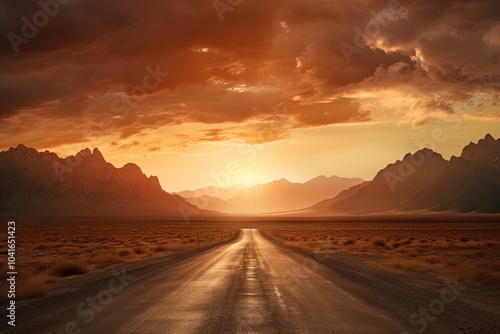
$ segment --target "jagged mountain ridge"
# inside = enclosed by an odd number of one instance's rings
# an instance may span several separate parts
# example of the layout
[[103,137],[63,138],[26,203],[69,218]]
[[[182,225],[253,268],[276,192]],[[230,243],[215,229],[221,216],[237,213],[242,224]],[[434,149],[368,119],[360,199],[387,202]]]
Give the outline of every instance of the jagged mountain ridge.
[[0,212],[7,213],[90,214],[133,215],[157,215],[182,216],[183,212],[198,213],[202,212],[179,196],[166,193],[161,187],[157,176],[147,177],[136,164],[127,164],[121,168],[116,168],[106,161],[98,148],[92,151],[86,149],[73,156],[62,158],[48,151],[42,152],[19,145],[0,154]]
[[469,212],[474,211],[488,213],[500,212],[500,140],[495,140],[490,134],[476,144],[472,142],[464,148],[460,157],[451,157],[446,169],[432,187],[412,202],[405,206],[404,210],[416,210],[428,208],[438,211],[445,211],[450,210],[462,212]]
[[414,211],[419,210],[492,213],[500,213],[500,139],[495,140],[489,133],[485,138],[480,140],[477,144],[471,143],[464,148],[460,157],[452,157],[449,162],[439,154],[429,149],[424,149],[413,154],[407,154],[402,160],[388,166],[380,171],[374,179],[355,189],[350,189],[329,200],[323,201],[307,209],[320,214],[346,213],[353,214],[378,213],[392,211]]

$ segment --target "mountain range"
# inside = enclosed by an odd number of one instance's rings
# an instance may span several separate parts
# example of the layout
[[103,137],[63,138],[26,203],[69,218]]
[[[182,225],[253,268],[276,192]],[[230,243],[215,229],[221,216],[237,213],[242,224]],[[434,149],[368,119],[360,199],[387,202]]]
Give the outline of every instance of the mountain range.
[[476,144],[471,143],[465,147],[459,157],[452,156],[448,162],[441,155],[429,149],[424,149],[412,154],[406,155],[402,160],[389,165],[377,173],[373,180],[344,191],[334,198],[322,201],[304,211],[310,214],[365,214],[369,213],[417,211],[421,210],[432,211],[451,211],[463,213],[470,212],[493,213],[500,213],[500,139],[495,139],[489,134]]
[[214,185],[201,188],[194,190],[188,190],[174,193],[185,198],[195,198],[203,196],[215,197],[220,199],[225,200],[229,199],[234,196],[240,191],[247,188],[247,187],[241,184],[239,184],[226,188],[218,187]]
[[223,189],[203,188],[189,193],[185,192],[178,194],[190,195],[197,194],[198,196],[185,198],[191,203],[201,208],[228,213],[241,213],[250,214],[280,212],[300,209],[306,207],[310,206],[324,199],[334,197],[342,191],[365,181],[358,178],[346,178],[335,176],[328,177],[324,176],[320,176],[303,183],[293,183],[285,179],[276,180],[272,182],[263,184],[259,184],[246,188],[231,188],[235,193],[228,198],[224,198],[217,194],[222,194],[227,196],[228,192]]
[[337,177],[320,176],[303,183],[292,183],[285,179],[249,187],[237,186],[226,189],[211,187],[171,195],[162,189],[157,177],[144,175],[138,166],[130,163],[119,169],[107,162],[99,150],[84,149],[74,156],[63,158],[49,151],[42,152],[20,145],[0,153],[0,214],[101,215],[147,216],[177,217],[188,216],[213,216],[216,212],[257,214],[283,212],[290,214],[314,216],[327,216],[331,215],[416,212],[500,213],[500,140],[487,135],[482,139],[466,146],[458,157],[452,156],[448,161],[438,153],[426,148],[406,156],[383,169],[370,181]]
[[162,216],[180,217],[184,214],[212,214],[197,209],[180,196],[168,194],[162,189],[156,176],[146,177],[138,166],[130,163],[118,169],[106,161],[98,148],[91,151],[87,149],[81,151],[77,154],[63,159],[48,151],[42,152],[20,145],[0,153],[0,213],[49,214],[107,215]]

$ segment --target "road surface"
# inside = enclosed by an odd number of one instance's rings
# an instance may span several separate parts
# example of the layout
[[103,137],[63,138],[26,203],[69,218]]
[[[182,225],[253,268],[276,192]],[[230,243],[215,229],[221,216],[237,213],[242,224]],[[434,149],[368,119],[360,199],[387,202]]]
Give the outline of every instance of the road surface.
[[[435,293],[444,287],[424,288],[404,277],[394,276],[347,261],[337,263],[294,251],[271,242],[257,230],[241,230],[238,238],[232,242],[202,250],[142,261],[99,274],[90,274],[77,279],[69,280],[46,297],[21,303],[15,331],[8,329],[13,333],[155,333],[403,333],[414,333],[423,328],[423,323],[410,323],[409,316],[420,307],[427,307],[439,294]],[[457,298],[455,302],[446,305],[446,311],[426,323],[425,333],[498,333],[497,315]]]

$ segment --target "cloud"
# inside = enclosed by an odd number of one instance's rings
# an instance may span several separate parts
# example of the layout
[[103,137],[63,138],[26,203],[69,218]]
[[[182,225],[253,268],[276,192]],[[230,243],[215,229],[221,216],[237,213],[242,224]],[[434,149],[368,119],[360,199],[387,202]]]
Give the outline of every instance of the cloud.
[[356,122],[364,122],[370,120],[370,112],[361,110],[361,106],[360,103],[353,99],[343,98],[339,98],[327,103],[318,103],[305,106],[301,106],[297,108],[297,112],[295,116],[295,120],[306,125],[315,126],[319,126],[332,124]]
[[172,150],[177,151],[187,151],[195,145],[218,142],[223,142],[231,144],[249,144],[251,145],[260,144],[282,140],[289,138],[289,125],[285,118],[274,118],[267,121],[260,121],[254,122],[244,125],[231,126],[223,128],[213,128],[205,130],[201,130],[193,134],[177,134],[178,141],[176,145]]
[[499,10],[497,1],[438,1],[422,0],[414,2],[409,6],[405,17],[388,25],[376,39],[376,45],[383,50],[399,51],[412,57],[413,61],[438,79],[462,81],[477,79],[481,76],[499,72],[500,66],[499,61],[500,49],[494,36],[498,24]]
[[[458,112],[483,117],[496,117],[500,71],[499,9],[496,1],[465,1],[309,0],[276,0],[242,3],[220,21],[211,1],[153,0],[142,2],[126,0],[80,0],[59,6],[58,13],[26,44],[21,44],[17,55],[6,37],[0,43],[0,132],[12,135],[22,129],[27,132],[13,140],[41,140],[46,145],[60,145],[74,141],[84,141],[97,136],[126,141],[166,125],[193,123],[206,125],[206,132],[189,134],[194,139],[178,138],[180,146],[195,142],[238,140],[255,143],[284,139],[293,128],[345,123],[377,121],[377,114],[366,101],[416,126],[424,126]],[[10,33],[22,34],[23,16],[30,20],[40,8],[37,2],[22,0],[5,0],[1,5],[0,33],[5,36]],[[282,117],[289,130],[272,132],[257,139],[250,134],[265,128],[278,105],[286,105],[287,113]],[[143,87],[148,66],[170,73],[158,85],[139,96],[137,87]],[[55,138],[51,143],[39,137],[40,124],[50,125]],[[389,104],[388,96],[406,101],[403,105]],[[346,60],[346,44],[354,50]],[[214,132],[214,124],[226,124]]]

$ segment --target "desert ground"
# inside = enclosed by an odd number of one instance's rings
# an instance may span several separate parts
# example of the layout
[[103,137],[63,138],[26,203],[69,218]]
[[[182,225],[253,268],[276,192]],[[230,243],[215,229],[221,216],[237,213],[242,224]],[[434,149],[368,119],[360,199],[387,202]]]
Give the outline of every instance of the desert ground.
[[[156,333],[164,331],[183,333],[416,333],[420,330],[430,333],[496,333],[500,331],[498,304],[500,300],[500,226],[494,219],[457,221],[373,220],[242,218],[228,218],[224,220],[186,222],[161,219],[54,218],[21,217],[17,222],[17,248],[19,307],[19,334],[37,330],[56,333],[64,332],[66,324],[74,324],[85,333]],[[92,318],[84,319],[78,311],[79,303],[100,294],[117,272],[128,272],[134,279],[130,286],[96,311]],[[441,301],[439,292],[449,288],[456,296],[450,304]],[[444,307],[436,314],[426,314],[436,300]]]
[[301,225],[282,227],[266,227],[261,230],[283,245],[320,253],[349,253],[358,255],[359,260],[397,270],[412,272],[426,272],[436,276],[485,285],[498,285],[500,281],[500,225],[493,223],[467,222],[455,223],[446,222],[384,223],[349,222],[341,223]]
[[[49,218],[35,217],[24,217],[16,221],[16,259],[18,271],[18,290],[17,299],[22,300],[46,295],[57,281],[65,278],[74,279],[88,272],[101,271],[121,263],[138,261],[148,258],[167,255],[184,250],[198,248],[230,239],[236,234],[236,228],[220,226],[196,225],[162,219],[84,218],[53,217]],[[6,276],[6,262],[0,262],[0,278],[4,283]],[[6,298],[5,287],[3,283],[0,299],[3,303]],[[7,255],[7,244],[2,244],[0,254]]]

